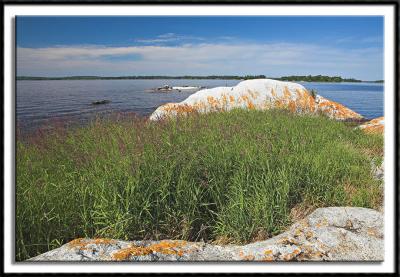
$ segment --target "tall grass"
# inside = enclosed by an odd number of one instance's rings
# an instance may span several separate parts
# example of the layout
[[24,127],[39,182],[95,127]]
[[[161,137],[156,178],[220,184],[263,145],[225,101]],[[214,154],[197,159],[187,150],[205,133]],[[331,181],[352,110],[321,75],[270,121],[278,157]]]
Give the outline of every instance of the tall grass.
[[231,242],[242,243],[253,241],[261,231],[265,237],[277,234],[290,224],[289,211],[298,204],[316,207],[350,205],[376,208],[383,197],[376,180],[371,176],[370,159],[382,155],[383,141],[381,136],[367,135],[344,124],[322,117],[294,115],[280,110],[260,111],[234,110],[230,112],[199,115],[158,122],[149,122],[142,118],[133,117],[110,120],[98,120],[85,127],[59,130],[17,141],[16,228],[16,260],[23,260],[49,250],[78,237],[105,237],[128,240],[141,239],[176,239],[213,241],[224,239]]

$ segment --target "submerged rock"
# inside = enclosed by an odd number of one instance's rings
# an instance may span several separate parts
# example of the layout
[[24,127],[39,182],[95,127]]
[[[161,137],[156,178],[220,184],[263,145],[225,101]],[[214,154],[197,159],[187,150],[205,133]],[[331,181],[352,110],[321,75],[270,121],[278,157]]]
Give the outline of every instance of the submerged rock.
[[367,133],[382,134],[384,133],[384,117],[378,117],[359,126],[358,128],[362,129],[363,131]]
[[28,261],[158,261],[290,261],[382,261],[384,256],[383,241],[383,214],[371,209],[351,207],[330,207],[317,209],[307,217],[292,225],[289,230],[277,236],[267,240],[241,246],[237,245],[226,245],[222,246],[203,243],[174,240],[152,241],[121,241],[110,239],[76,239],[58,248],[30,259]]
[[98,100],[100,101],[96,101],[92,102],[92,105],[98,105],[107,104],[111,102],[110,100]]
[[201,90],[191,95],[186,99],[179,103],[170,103],[160,106],[156,110],[150,117],[151,120],[157,120],[165,117],[169,117],[196,112],[203,113],[214,111],[227,111],[235,108],[254,109],[261,110],[273,108],[284,108],[293,112],[306,113],[321,113],[338,120],[362,120],[362,116],[340,104],[329,100],[317,95],[313,96],[301,85],[296,83],[279,81],[270,79],[256,79],[243,81],[233,87],[219,87]]

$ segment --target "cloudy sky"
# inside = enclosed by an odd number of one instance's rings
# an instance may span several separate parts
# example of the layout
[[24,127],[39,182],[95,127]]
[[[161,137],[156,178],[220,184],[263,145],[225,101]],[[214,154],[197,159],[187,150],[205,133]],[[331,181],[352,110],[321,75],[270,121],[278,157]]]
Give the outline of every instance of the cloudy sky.
[[88,75],[111,76],[146,75],[236,75],[261,74],[271,77],[277,77],[291,75],[331,75],[368,80],[383,79],[383,17],[232,17],[58,17],[24,17],[16,19],[17,76],[65,76]]

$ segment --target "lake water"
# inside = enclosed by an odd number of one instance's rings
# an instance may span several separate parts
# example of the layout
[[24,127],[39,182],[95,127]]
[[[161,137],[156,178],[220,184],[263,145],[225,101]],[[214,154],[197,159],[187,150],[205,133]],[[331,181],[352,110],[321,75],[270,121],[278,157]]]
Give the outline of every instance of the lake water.
[[[77,122],[84,123],[98,115],[102,115],[117,112],[134,112],[144,116],[149,115],[160,105],[170,102],[180,102],[187,98],[192,92],[150,93],[147,90],[167,84],[173,86],[180,86],[187,85],[211,87],[224,86],[233,86],[240,82],[239,80],[67,80],[27,81],[17,81],[16,87],[17,93],[17,122],[20,129],[26,131],[33,130],[40,126],[45,126],[49,121],[60,120],[68,122]],[[345,105],[367,118],[375,118],[383,115],[383,84],[365,83],[315,83],[301,82],[308,89],[315,89],[317,93],[327,98]],[[103,105],[90,105],[94,101],[102,100],[109,99],[111,103]]]

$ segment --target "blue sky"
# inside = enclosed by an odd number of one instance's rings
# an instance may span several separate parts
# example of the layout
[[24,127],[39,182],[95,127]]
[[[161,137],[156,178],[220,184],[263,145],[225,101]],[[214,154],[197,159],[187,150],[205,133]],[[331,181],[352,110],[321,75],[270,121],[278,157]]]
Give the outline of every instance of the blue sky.
[[306,75],[311,74],[338,75],[366,80],[383,79],[383,17],[242,17],[233,16],[229,17],[17,17],[17,75],[40,76],[98,75],[106,76],[137,75],[207,75],[218,74],[225,75],[262,74],[272,77],[288,75]]

